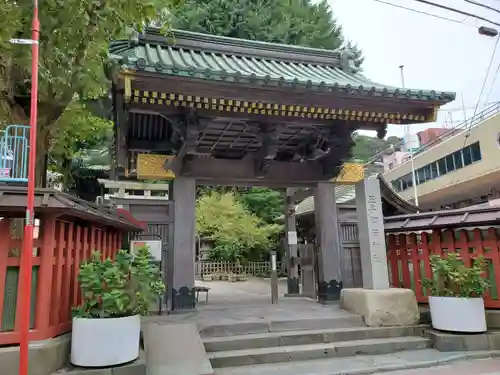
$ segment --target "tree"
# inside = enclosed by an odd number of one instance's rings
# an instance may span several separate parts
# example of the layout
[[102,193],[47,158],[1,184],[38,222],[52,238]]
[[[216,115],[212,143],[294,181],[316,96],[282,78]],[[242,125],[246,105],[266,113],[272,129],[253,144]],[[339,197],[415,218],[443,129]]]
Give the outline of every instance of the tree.
[[337,25],[327,0],[314,1],[308,0],[184,0],[181,6],[177,8],[172,21],[172,27],[198,32],[230,37],[327,49],[336,49],[344,46],[353,48],[356,65],[360,66],[363,60],[361,51],[345,39],[341,27]]
[[272,237],[282,229],[280,225],[263,223],[257,216],[247,211],[242,203],[238,202],[232,193],[221,193],[215,191],[201,197],[197,200],[197,234],[203,238],[210,240],[215,244],[209,256],[214,260],[221,260],[234,262],[246,259],[260,259],[262,253],[268,249],[272,242]]
[[402,144],[402,139],[395,137],[388,137],[386,140],[359,134],[355,134],[354,138],[355,144],[352,150],[352,158],[360,162],[366,163],[370,161],[376,154],[389,148],[393,145],[394,147],[398,147]]
[[74,100],[66,109],[60,118],[56,121],[52,135],[50,147],[48,151],[50,155],[49,164],[51,168],[63,175],[64,179],[63,183],[67,186],[71,175],[70,171],[75,162],[85,162],[91,158],[96,161],[96,155],[102,164],[110,165],[108,148],[111,144],[112,132],[112,121],[99,117],[93,116],[91,112],[78,100]]
[[[45,174],[47,153],[50,147],[57,122],[73,100],[81,98],[95,98],[107,93],[108,83],[104,67],[108,65],[108,45],[110,41],[126,37],[127,28],[135,25],[139,28],[154,21],[163,25],[169,16],[165,9],[174,9],[177,0],[131,0],[127,1],[115,0],[43,0],[40,7],[41,32],[40,37],[38,138],[37,147],[37,181],[39,185]],[[30,49],[22,45],[13,45],[8,42],[12,38],[30,38],[33,7],[32,0],[0,0],[0,14],[2,14],[2,26],[0,32],[0,125],[12,123],[28,124],[31,81],[31,56]],[[72,121],[67,121],[68,126],[74,126]]]
[[238,195],[238,200],[243,203],[247,210],[258,217],[264,222],[269,224],[274,223],[277,218],[284,213],[284,196],[282,192],[275,190],[266,188],[254,187]]

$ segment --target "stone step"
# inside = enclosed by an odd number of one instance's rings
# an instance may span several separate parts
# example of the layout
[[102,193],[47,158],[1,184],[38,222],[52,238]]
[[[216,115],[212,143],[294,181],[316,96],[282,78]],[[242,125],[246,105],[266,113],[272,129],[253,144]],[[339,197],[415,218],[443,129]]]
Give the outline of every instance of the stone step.
[[363,320],[360,315],[350,314],[343,316],[329,318],[316,319],[277,320],[269,321],[263,320],[257,321],[205,326],[200,329],[200,335],[202,338],[213,337],[224,337],[238,335],[257,334],[261,333],[276,332],[329,329],[340,328],[359,327],[364,326]]
[[396,370],[405,370],[431,367],[461,361],[471,361],[483,359],[500,357],[500,351],[485,351],[445,353],[434,349],[419,349],[381,355],[370,355],[319,359],[308,361],[254,365],[250,366],[228,367],[216,369],[216,375],[362,375],[388,372],[387,375]]
[[337,357],[346,357],[358,355],[364,355],[387,354],[397,352],[404,350],[414,350],[427,348],[432,346],[431,340],[425,338],[408,336],[409,337],[403,337],[346,341],[334,343],[327,343],[287,346],[215,352],[208,353],[208,357],[213,367],[218,368],[224,367],[245,366],[267,363],[275,363]]
[[257,334],[240,335],[229,337],[219,337],[205,338],[203,341],[207,352],[212,352],[249,349],[313,344],[370,339],[411,336],[418,336],[423,337],[426,326],[422,326],[400,327],[355,327],[335,329],[307,330],[295,331],[273,332]]

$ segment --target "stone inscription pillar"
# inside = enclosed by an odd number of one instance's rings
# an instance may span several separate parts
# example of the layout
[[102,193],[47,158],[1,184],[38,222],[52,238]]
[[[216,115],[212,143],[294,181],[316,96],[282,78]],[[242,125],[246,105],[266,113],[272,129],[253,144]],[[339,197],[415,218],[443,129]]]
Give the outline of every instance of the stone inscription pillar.
[[371,177],[360,182],[356,185],[356,194],[361,260],[363,279],[363,288],[347,288],[342,291],[340,307],[356,314],[362,315],[365,325],[370,327],[389,326],[409,326],[418,324],[420,317],[419,309],[414,292],[410,289],[394,288],[389,288],[389,282],[381,195],[379,182],[378,178]]
[[174,228],[173,249],[167,249],[170,253],[169,259],[172,263],[173,276],[172,279],[172,285],[168,285],[168,288],[172,288],[171,292],[172,300],[172,310],[195,309],[195,295],[194,291],[195,277],[195,219],[196,197],[196,183],[194,178],[176,177],[173,183],[174,217]]
[[297,235],[296,228],[295,205],[293,201],[293,189],[286,189],[285,198],[285,246],[287,265],[287,293],[285,296],[291,297],[299,295],[299,278],[297,260],[298,251],[297,250]]
[[338,213],[336,205],[335,191],[335,187],[334,183],[322,182],[316,186],[314,193],[314,199],[316,226],[316,236],[318,248],[318,267],[319,277],[318,294],[319,302],[325,303],[326,302],[339,300],[341,292],[343,286],[342,281],[343,258],[340,234],[338,220]]
[[363,288],[368,289],[384,289],[389,288],[389,283],[387,257],[385,238],[381,195],[379,182],[377,178],[369,178],[359,182],[356,186],[356,200],[359,234],[362,272],[363,278]]

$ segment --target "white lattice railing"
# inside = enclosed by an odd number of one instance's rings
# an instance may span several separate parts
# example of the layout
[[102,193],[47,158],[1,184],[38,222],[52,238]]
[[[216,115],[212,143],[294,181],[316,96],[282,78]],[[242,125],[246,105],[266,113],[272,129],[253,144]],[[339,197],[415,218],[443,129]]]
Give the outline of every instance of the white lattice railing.
[[[204,275],[227,274],[237,274],[257,276],[267,276],[271,270],[271,263],[263,261],[259,262],[248,262],[244,264],[240,264],[231,262],[208,262],[205,261],[196,263],[196,276],[201,277]],[[281,262],[277,262],[277,270],[281,271],[283,266]]]

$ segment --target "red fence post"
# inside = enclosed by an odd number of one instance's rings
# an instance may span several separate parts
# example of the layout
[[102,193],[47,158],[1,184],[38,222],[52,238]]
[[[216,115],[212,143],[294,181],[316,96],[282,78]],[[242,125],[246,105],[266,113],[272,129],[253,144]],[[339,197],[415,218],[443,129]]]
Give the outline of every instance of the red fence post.
[[53,279],[52,302],[51,321],[52,325],[58,326],[60,322],[61,297],[63,272],[64,256],[65,241],[66,223],[61,221],[57,221],[58,237],[56,248],[55,275]]
[[55,216],[49,215],[44,215],[41,219],[41,238],[42,242],[40,252],[40,266],[38,279],[36,305],[35,327],[40,330],[48,330],[50,326],[50,313],[52,305],[51,300],[53,268],[54,266],[54,252],[56,241],[56,220]]
[[407,235],[403,234],[399,234],[399,242],[400,252],[403,283],[403,288],[411,289],[411,285],[409,269],[409,261],[407,243]]
[[64,262],[64,271],[63,282],[62,286],[63,288],[61,308],[60,315],[60,319],[61,323],[66,323],[70,317],[71,312],[70,307],[70,294],[72,277],[71,276],[73,256],[74,246],[74,239],[73,232],[74,224],[69,222],[68,226],[67,239],[65,248],[66,250]]
[[0,323],[2,320],[5,291],[5,286],[7,270],[7,262],[9,253],[10,235],[10,220],[7,218],[3,218],[0,222],[0,238],[2,238],[2,241],[0,241]]
[[83,248],[82,243],[82,227],[78,225],[75,226],[76,232],[76,240],[74,250],[75,248],[74,255],[73,282],[72,300],[71,303],[71,307],[74,307],[79,304],[79,285],[78,281],[79,269],[81,261]]
[[394,234],[389,234],[387,239],[388,253],[388,259],[390,264],[392,287],[400,287],[399,277],[398,270],[398,257],[397,255],[398,251],[396,243],[396,238]]

